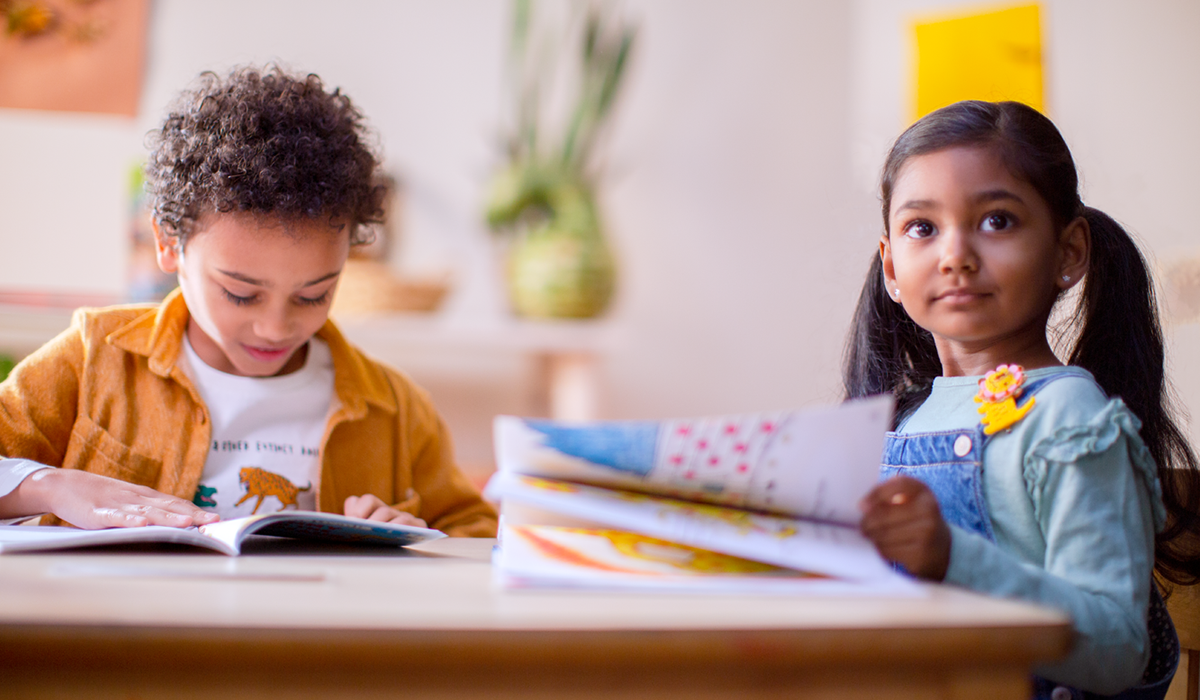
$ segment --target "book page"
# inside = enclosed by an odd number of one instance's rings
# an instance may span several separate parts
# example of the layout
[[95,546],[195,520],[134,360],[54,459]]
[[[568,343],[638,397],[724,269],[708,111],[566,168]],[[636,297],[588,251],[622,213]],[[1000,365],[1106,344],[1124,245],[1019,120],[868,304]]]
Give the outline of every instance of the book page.
[[144,543],[181,544],[201,547],[232,555],[237,551],[222,543],[201,535],[197,528],[177,528],[161,526],[150,526],[127,528],[113,528],[97,530],[82,530],[70,527],[54,526],[0,526],[0,553],[46,551],[81,547]]
[[859,522],[858,500],[878,481],[878,467],[892,408],[892,397],[875,397],[817,409],[660,421],[621,421],[572,424],[507,416],[497,417],[494,428],[498,469],[501,474],[521,474],[582,482],[848,524]]
[[[692,547],[782,567],[858,581],[879,581],[900,578],[857,528],[643,494],[538,477],[506,474],[495,480],[488,488],[504,502],[504,526],[520,527],[531,523],[616,528]],[[565,521],[539,517],[539,510],[565,516]],[[525,512],[536,517],[509,517]]]
[[505,588],[571,587],[575,588],[673,591],[697,593],[921,596],[922,588],[905,579],[891,578],[853,582],[809,572],[787,569],[620,530],[539,525],[505,525],[501,532],[503,545],[495,554],[495,578]]
[[252,534],[322,541],[391,546],[403,546],[445,537],[444,533],[433,529],[373,521],[336,514],[310,511],[282,511],[275,513],[251,516],[223,521],[199,527],[201,533],[237,550],[245,537]]

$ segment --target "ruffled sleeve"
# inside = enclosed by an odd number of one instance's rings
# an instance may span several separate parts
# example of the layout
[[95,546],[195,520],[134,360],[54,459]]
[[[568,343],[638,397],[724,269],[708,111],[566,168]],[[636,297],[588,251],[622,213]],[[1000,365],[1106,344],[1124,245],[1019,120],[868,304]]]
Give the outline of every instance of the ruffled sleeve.
[[1141,422],[1120,398],[1109,400],[1106,406],[1087,423],[1062,427],[1039,440],[1027,454],[1024,466],[1025,479],[1029,485],[1035,509],[1040,517],[1041,513],[1045,481],[1050,468],[1075,464],[1085,457],[1102,454],[1110,450],[1124,435],[1128,455],[1137,478],[1143,483],[1150,498],[1150,504],[1155,532],[1161,532],[1166,523],[1166,511],[1162,501],[1162,490],[1155,461],[1139,435]]

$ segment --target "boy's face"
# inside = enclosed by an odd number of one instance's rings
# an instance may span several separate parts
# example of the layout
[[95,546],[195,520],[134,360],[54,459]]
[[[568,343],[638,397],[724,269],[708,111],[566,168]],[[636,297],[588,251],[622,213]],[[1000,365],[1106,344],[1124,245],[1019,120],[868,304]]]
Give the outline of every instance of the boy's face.
[[349,253],[349,226],[333,224],[326,218],[283,219],[238,213],[217,213],[202,215],[182,252],[158,234],[158,263],[165,272],[175,273],[191,314],[187,336],[198,356],[208,365],[222,372],[242,376],[265,377],[290,373],[303,366],[307,341],[326,322],[336,283]]

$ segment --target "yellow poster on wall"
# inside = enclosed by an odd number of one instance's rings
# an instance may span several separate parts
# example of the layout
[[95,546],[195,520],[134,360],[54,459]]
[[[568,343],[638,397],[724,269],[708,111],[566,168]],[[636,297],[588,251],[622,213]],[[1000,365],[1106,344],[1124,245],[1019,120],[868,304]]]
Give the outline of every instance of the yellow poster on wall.
[[916,52],[913,109],[914,120],[936,109],[964,99],[1001,100],[1017,100],[1044,112],[1044,89],[1041,32],[1039,6],[1034,4],[1006,8],[968,15],[921,20],[914,23]]

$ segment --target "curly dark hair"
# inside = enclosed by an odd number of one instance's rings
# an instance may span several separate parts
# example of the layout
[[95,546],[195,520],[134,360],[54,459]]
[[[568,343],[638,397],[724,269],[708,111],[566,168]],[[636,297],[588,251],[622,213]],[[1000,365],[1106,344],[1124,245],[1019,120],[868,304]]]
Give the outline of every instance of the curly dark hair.
[[374,224],[382,222],[384,188],[372,181],[380,161],[366,143],[368,134],[362,114],[338,88],[327,93],[318,75],[292,76],[276,65],[265,68],[236,67],[225,78],[211,72],[202,73],[195,86],[181,93],[159,130],[151,132],[148,139],[152,151],[146,169],[146,187],[153,205],[153,215],[163,234],[184,243],[193,230],[197,218],[207,212],[244,212],[293,218],[326,216],[349,221],[351,244],[370,242]]

